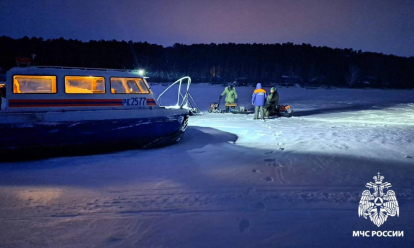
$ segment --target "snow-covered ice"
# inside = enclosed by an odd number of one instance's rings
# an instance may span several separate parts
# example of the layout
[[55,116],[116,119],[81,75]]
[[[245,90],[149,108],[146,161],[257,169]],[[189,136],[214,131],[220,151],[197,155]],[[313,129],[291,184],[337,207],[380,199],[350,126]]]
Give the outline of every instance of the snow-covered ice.
[[[163,148],[147,150],[133,150],[108,154],[77,157],[64,157],[25,162],[0,163],[0,247],[263,247],[412,247],[414,226],[413,202],[414,174],[414,90],[363,90],[359,89],[313,90],[297,88],[279,88],[280,103],[293,105],[295,117],[270,119],[265,121],[253,120],[253,115],[213,114],[191,117],[185,136],[178,144]],[[365,186],[379,171],[392,185],[400,205],[400,217],[390,217],[379,229],[368,220],[358,217],[358,203]],[[218,97],[224,88],[218,86],[194,85],[191,93],[204,112]],[[352,231],[379,230],[404,231],[404,238],[352,238]],[[251,87],[238,87],[239,104],[250,108]],[[154,86],[153,90],[159,94],[164,86]]]

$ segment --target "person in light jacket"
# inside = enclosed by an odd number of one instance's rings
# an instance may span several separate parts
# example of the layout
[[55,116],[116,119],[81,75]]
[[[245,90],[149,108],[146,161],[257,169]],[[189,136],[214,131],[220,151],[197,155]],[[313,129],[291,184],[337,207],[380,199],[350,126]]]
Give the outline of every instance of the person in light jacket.
[[[220,103],[221,98],[225,95],[226,95],[225,102],[227,104],[231,104],[235,103],[238,97],[235,87],[235,85],[234,83],[230,83],[224,90],[220,96],[218,100]],[[226,112],[229,112],[229,108],[230,107],[226,106]]]
[[260,117],[263,121],[264,119],[264,107],[266,100],[266,91],[263,89],[262,88],[261,83],[257,83],[255,91],[253,92],[252,99],[252,105],[256,106],[255,107],[255,110],[254,119],[258,119],[259,117],[259,111],[260,113]]

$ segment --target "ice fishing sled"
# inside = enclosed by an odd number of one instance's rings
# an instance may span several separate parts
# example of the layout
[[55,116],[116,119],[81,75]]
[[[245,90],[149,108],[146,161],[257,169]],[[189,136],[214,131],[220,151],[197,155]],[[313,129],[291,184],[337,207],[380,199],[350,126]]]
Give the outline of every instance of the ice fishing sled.
[[237,110],[237,108],[231,110],[230,112],[234,114],[249,114],[254,113],[254,111],[250,111],[243,106],[240,106]]

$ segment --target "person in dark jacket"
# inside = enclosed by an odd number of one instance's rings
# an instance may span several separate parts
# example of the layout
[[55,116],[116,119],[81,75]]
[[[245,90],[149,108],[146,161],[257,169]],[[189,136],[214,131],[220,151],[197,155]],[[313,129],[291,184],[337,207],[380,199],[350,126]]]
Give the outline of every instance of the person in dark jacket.
[[276,88],[274,87],[273,86],[270,90],[270,95],[267,96],[267,99],[265,107],[265,116],[267,117],[275,115],[276,113],[277,108],[279,99],[279,95]]
[[7,97],[6,96],[5,91],[6,93],[5,88],[3,84],[0,84],[0,109],[4,108],[3,107],[3,98]]
[[253,93],[252,98],[252,105],[256,106],[255,107],[255,110],[254,119],[258,119],[259,117],[259,111],[260,113],[260,118],[264,120],[264,107],[266,100],[266,92],[263,88],[262,90],[261,82],[256,85],[256,89]]
[[[227,104],[231,104],[235,103],[238,97],[235,87],[235,85],[234,83],[230,83],[224,90],[218,99],[220,103],[222,97],[225,95],[226,95],[225,99],[225,103]],[[226,112],[229,112],[229,108],[230,107],[226,106]]]

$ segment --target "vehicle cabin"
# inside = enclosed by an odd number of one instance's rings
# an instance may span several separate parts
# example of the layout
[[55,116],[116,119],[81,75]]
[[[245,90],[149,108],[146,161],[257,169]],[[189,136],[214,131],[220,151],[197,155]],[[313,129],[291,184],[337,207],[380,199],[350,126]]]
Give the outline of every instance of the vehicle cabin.
[[16,67],[7,72],[6,94],[8,103],[8,109],[47,108],[113,107],[147,107],[156,106],[153,94],[148,84],[144,78],[133,71],[127,70],[94,69],[82,68],[47,67]]

